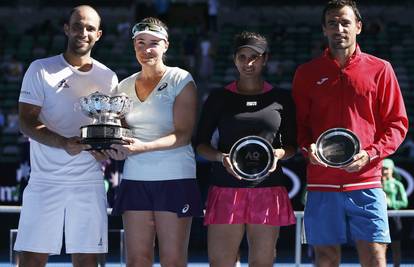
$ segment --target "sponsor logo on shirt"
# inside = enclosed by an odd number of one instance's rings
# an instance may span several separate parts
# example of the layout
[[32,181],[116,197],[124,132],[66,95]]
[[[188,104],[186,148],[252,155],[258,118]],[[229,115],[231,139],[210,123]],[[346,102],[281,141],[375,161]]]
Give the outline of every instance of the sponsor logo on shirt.
[[257,106],[257,101],[247,101],[246,104],[246,106]]
[[190,205],[189,204],[185,204],[182,210],[182,213],[187,213],[190,207]]
[[30,91],[27,91],[23,90],[19,93],[22,95],[26,95],[27,96],[31,95]]
[[328,77],[324,77],[322,78],[318,81],[317,82],[316,81],[317,85],[321,85],[328,80]]
[[157,91],[161,91],[165,89],[168,85],[169,84],[165,82],[163,83],[158,87]]
[[67,79],[63,79],[58,83],[57,88],[61,89],[64,88],[69,88],[68,81]]

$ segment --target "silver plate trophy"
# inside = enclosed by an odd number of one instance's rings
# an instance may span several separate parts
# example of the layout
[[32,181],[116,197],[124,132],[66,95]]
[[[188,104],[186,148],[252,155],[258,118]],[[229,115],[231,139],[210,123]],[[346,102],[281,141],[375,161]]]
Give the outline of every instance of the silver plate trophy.
[[257,136],[247,136],[237,141],[232,147],[229,154],[230,160],[234,170],[242,179],[249,180],[258,180],[267,176],[269,171],[272,167],[275,159],[272,145],[265,139],[261,137]]
[[81,109],[85,114],[93,119],[92,124],[83,126],[80,128],[81,132],[81,143],[90,145],[92,150],[110,149],[111,144],[122,144],[127,143],[121,139],[123,137],[131,137],[131,132],[129,129],[121,127],[121,120],[131,109],[132,103],[126,95],[110,96],[106,95],[99,92],[95,92],[85,97],[80,98],[80,105]]
[[360,151],[360,142],[357,136],[351,131],[347,129],[343,128],[332,128],[322,133],[319,137],[316,142],[316,153],[319,159],[326,164],[331,167],[341,168],[347,165],[353,161],[353,156]]

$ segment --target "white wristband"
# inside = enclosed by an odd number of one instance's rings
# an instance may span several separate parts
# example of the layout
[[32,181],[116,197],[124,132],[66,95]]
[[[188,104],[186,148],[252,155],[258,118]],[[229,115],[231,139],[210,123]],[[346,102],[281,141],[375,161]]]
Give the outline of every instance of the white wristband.
[[221,162],[224,166],[224,154],[223,153],[219,153],[217,157],[216,156],[217,160],[217,161]]

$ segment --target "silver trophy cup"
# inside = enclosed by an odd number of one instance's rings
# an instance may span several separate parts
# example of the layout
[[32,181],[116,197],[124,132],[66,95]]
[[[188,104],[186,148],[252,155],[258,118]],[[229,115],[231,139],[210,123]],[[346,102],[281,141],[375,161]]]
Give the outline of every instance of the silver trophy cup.
[[340,168],[345,166],[352,162],[354,155],[360,151],[360,142],[357,136],[351,131],[347,129],[343,128],[332,128],[322,133],[319,137],[316,142],[316,153],[319,159],[326,164],[331,167]]
[[82,112],[93,119],[92,124],[83,126],[80,129],[82,138],[81,143],[90,145],[92,150],[110,149],[111,144],[122,144],[126,143],[121,137],[131,137],[131,132],[129,129],[121,127],[121,119],[132,109],[132,103],[127,96],[123,95],[113,96],[112,97],[99,92],[95,92],[85,97],[80,98],[80,105]]
[[238,140],[232,147],[229,154],[230,160],[234,170],[242,179],[249,180],[258,180],[263,178],[267,176],[269,172],[273,165],[275,159],[272,145],[265,139],[261,137],[257,136],[248,136]]

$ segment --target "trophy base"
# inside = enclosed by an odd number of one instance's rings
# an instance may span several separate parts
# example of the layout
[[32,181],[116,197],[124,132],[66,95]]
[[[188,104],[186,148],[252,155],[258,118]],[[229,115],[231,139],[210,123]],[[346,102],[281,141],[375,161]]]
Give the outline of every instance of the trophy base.
[[80,137],[82,138],[81,143],[90,145],[91,149],[88,150],[96,150],[111,149],[111,144],[125,144],[129,143],[123,140],[122,141],[122,137],[132,137],[132,134],[130,130],[122,127],[118,125],[111,125],[100,124],[96,125],[89,125],[81,127],[81,133]]
[[85,144],[87,144],[91,146],[91,148],[86,150],[99,150],[114,149],[110,147],[113,144],[127,144],[129,143],[121,139],[117,139],[113,138],[112,139],[106,138],[83,138],[80,143]]

